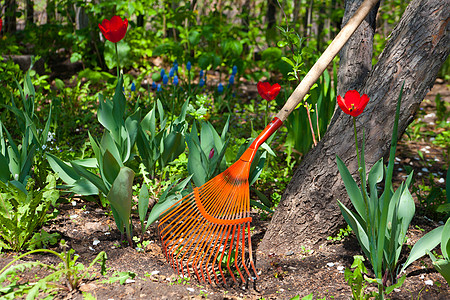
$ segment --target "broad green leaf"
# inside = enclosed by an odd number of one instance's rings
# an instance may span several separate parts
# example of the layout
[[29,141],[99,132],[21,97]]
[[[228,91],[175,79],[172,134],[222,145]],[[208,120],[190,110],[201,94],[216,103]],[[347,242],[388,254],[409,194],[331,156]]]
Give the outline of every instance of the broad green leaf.
[[368,217],[366,211],[365,205],[361,191],[350,173],[342,160],[336,155],[337,164],[340,174],[345,186],[348,195],[354,207],[363,220],[366,221]]
[[8,162],[6,158],[3,154],[0,153],[0,180],[5,183],[6,183],[10,180],[10,176],[11,174],[9,170]]
[[370,194],[371,194],[370,198],[373,199],[377,198],[377,190],[376,185],[382,181],[383,180],[384,170],[383,164],[383,160],[382,158],[379,160],[374,164],[369,172],[368,181],[370,189]]
[[99,193],[99,189],[91,182],[82,176],[81,178],[74,182],[70,190],[76,194],[87,196],[92,195],[98,195]]
[[267,206],[262,203],[259,202],[254,200],[250,200],[250,205],[253,206],[257,207],[270,213],[271,213],[275,212],[272,210]]
[[430,251],[436,247],[440,243],[443,230],[445,226],[439,226],[426,234],[414,244],[413,248],[412,248],[408,258],[399,273],[399,274],[405,270],[409,265],[427,253],[427,251]]
[[450,260],[450,218],[448,218],[444,226],[441,239],[441,247],[442,253],[444,257],[446,260]]
[[361,224],[361,220],[358,220],[357,216],[356,216],[349,210],[338,200],[338,204],[342,214],[347,223],[352,229],[356,236],[360,244],[362,249],[367,257],[371,257],[369,255],[369,240],[366,232]]
[[120,165],[108,149],[106,149],[106,150],[103,157],[103,175],[108,183],[112,184],[114,182],[118,175],[120,171]]
[[172,183],[163,193],[153,208],[150,213],[147,221],[146,228],[160,218],[162,213],[163,213],[173,205],[179,200],[183,198],[181,193],[194,175],[191,175],[185,179],[181,182],[175,185],[176,182]]
[[144,222],[148,209],[149,203],[149,192],[146,184],[142,184],[142,186],[139,195],[138,203],[139,217],[141,222]]
[[106,195],[108,194],[108,190],[102,179],[96,175],[89,171],[85,169],[76,163],[72,161],[70,163],[75,171],[81,176],[82,176],[88,180],[96,186],[102,193]]
[[449,285],[450,281],[450,262],[447,258],[447,260],[438,260],[434,262],[433,263],[434,266],[445,279]]
[[131,211],[132,201],[132,188],[134,176],[135,175],[134,171],[127,167],[121,167],[119,173],[114,181],[108,194],[107,198],[111,205],[116,211],[122,222],[127,228],[127,233],[129,225]]
[[272,206],[272,203],[263,193],[256,189],[253,189],[257,195],[259,199],[263,204],[269,208]]
[[64,182],[70,185],[74,185],[76,181],[80,179],[80,175],[67,163],[64,162],[57,157],[50,153],[46,153],[46,157],[48,162],[49,162],[50,166],[59,176]]

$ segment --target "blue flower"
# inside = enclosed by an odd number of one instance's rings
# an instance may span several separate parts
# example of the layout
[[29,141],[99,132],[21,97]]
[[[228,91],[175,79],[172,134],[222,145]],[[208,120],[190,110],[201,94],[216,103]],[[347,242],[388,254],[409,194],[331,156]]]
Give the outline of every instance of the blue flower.
[[160,73],[160,74],[162,78],[165,74],[165,70],[163,68]]
[[237,70],[238,70],[236,65],[234,65],[232,69],[232,75],[236,75],[237,74]]
[[202,78],[204,74],[204,71],[202,70],[201,69],[199,74],[200,78]]
[[234,84],[235,76],[233,75],[231,75],[229,79],[229,84],[232,85]]
[[156,83],[154,81],[152,84],[152,89],[156,89],[157,87]]
[[178,77],[176,74],[173,79],[173,83],[176,87],[178,85],[179,81]]
[[163,77],[163,84],[166,85],[168,83],[169,77],[165,74]]
[[186,65],[186,69],[189,71],[190,71],[192,66],[190,61],[188,61]]
[[174,76],[175,71],[174,67],[172,67],[169,72],[169,76],[170,78]]
[[202,87],[205,85],[205,82],[203,78],[201,78],[199,82],[199,86]]
[[163,91],[162,90],[161,84],[158,84],[157,87],[157,91],[159,92]]
[[222,94],[224,89],[223,85],[221,84],[223,83],[219,83],[217,89],[219,94]]
[[131,90],[132,92],[136,91],[136,86],[134,82],[131,84]]

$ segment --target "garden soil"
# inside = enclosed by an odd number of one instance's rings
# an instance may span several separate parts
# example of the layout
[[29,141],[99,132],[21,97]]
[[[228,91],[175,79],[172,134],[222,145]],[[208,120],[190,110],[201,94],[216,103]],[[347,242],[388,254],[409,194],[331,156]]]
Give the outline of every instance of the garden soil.
[[[111,214],[96,203],[74,198],[72,202],[61,205],[59,216],[44,229],[50,232],[57,232],[79,256],[78,261],[88,266],[101,250],[107,253],[107,276],[101,275],[99,265],[90,273],[90,278],[83,281],[78,290],[70,291],[62,288],[55,295],[55,299],[83,299],[89,294],[99,299],[289,299],[297,295],[301,298],[313,292],[315,299],[351,299],[351,291],[344,278],[344,269],[350,267],[353,261],[353,256],[362,254],[355,237],[351,235],[340,241],[329,242],[317,249],[305,249],[301,247],[295,252],[290,252],[280,257],[267,253],[255,255],[265,255],[264,264],[256,265],[261,278],[255,283],[225,286],[212,285],[201,283],[193,278],[189,280],[179,277],[165,260],[157,234],[156,226],[150,226],[144,240],[151,242],[139,251],[120,243],[120,236]],[[400,182],[406,176],[403,165],[409,165],[415,170],[416,182],[429,181],[430,177],[427,172],[434,173],[435,185],[445,188],[441,178],[445,178],[444,172],[446,159],[441,149],[428,142],[411,141],[405,135],[399,145],[397,156],[401,159],[396,166],[396,182]],[[406,282],[388,296],[392,299],[450,299],[450,289],[444,278],[433,268],[429,258],[424,257],[411,265],[407,270]],[[446,84],[438,81],[421,106],[425,113],[423,119],[428,124],[420,130],[442,130],[434,126],[435,112],[434,98],[438,92],[445,101],[450,102],[450,93]],[[407,244],[412,245],[425,233],[440,225],[423,215],[418,208],[409,230]],[[252,238],[255,250],[271,220],[262,220],[256,210],[253,214],[255,228]],[[59,263],[54,255],[30,255],[25,261],[39,260],[45,263]],[[12,260],[17,253],[8,252],[0,254],[0,269]],[[119,281],[111,282],[117,276],[118,272],[128,272],[136,277],[130,276],[122,285]],[[21,274],[21,282],[35,281],[35,273],[30,272]],[[422,160],[417,159],[419,149],[426,160],[435,162],[425,167]],[[135,232],[139,232],[139,219],[134,219],[133,223]],[[403,262],[410,247],[404,246]],[[369,285],[366,291],[376,291],[375,286]],[[39,270],[37,275],[44,276],[45,270]],[[53,250],[62,251],[60,247],[55,246]]]

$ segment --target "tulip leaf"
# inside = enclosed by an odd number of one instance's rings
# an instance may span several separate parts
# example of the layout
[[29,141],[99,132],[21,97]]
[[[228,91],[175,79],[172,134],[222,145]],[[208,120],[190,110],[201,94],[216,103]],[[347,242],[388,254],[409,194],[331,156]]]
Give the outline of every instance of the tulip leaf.
[[104,152],[103,159],[103,171],[102,173],[107,182],[111,184],[114,182],[118,175],[120,171],[120,165],[108,149]]
[[447,258],[447,260],[441,260],[433,261],[433,264],[436,269],[444,278],[447,282],[448,283],[450,283],[450,262]]
[[139,196],[138,204],[139,216],[141,222],[144,222],[148,209],[149,203],[149,192],[146,184],[143,184],[140,191]]
[[336,155],[338,169],[340,174],[343,181],[349,197],[354,207],[363,220],[366,221],[368,217],[366,214],[366,210],[363,198],[361,191],[352,176],[342,160]]
[[412,263],[427,253],[427,251],[430,251],[436,247],[440,243],[443,230],[445,226],[439,226],[426,234],[416,242],[410,252],[409,256],[399,273],[403,271]]
[[450,218],[448,218],[444,226],[441,239],[441,247],[442,253],[444,257],[446,260],[450,260]]
[[73,185],[76,181],[80,179],[81,176],[67,163],[64,162],[57,157],[50,153],[46,153],[46,158],[54,172],[56,172],[62,180],[66,183],[70,185]]
[[192,174],[181,182],[177,184],[177,182],[172,183],[163,193],[160,197],[158,201],[153,208],[150,213],[147,221],[146,228],[162,216],[162,212],[163,213],[183,197],[182,192],[193,176]]
[[106,195],[108,194],[108,190],[105,184],[100,177],[85,169],[76,163],[77,162],[71,161],[73,162],[70,162],[75,171],[81,176],[82,176],[88,180],[92,183],[102,192]]
[[[114,181],[108,194],[107,198],[112,207],[115,211],[123,224],[126,226],[128,235],[129,231],[129,225],[131,212],[132,198],[132,188],[135,172],[127,167],[121,167],[119,173]],[[117,220],[116,215],[115,218]]]
[[361,223],[362,220],[358,220],[358,217],[355,215],[349,210],[338,200],[338,205],[344,218],[347,223],[352,229],[356,236],[363,250],[367,257],[371,257],[367,254],[369,254],[369,240],[367,234],[364,229]]

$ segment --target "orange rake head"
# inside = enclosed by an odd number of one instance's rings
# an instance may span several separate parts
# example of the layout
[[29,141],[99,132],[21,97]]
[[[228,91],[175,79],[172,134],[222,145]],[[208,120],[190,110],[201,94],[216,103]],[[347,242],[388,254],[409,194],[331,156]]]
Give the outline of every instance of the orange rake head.
[[[250,232],[250,224],[252,220],[250,216],[250,203],[248,178],[251,163],[260,145],[282,125],[281,121],[276,117],[254,141],[237,162],[223,172],[201,186],[194,188],[193,192],[180,200],[162,214],[158,227],[165,256],[168,261],[178,273],[184,276],[191,276],[195,274],[199,281],[212,283],[211,277],[218,285],[220,276],[226,285],[226,273],[237,283],[235,275],[240,277],[244,283],[247,276],[251,281],[258,277],[253,259]],[[250,268],[254,275],[250,273]]]

